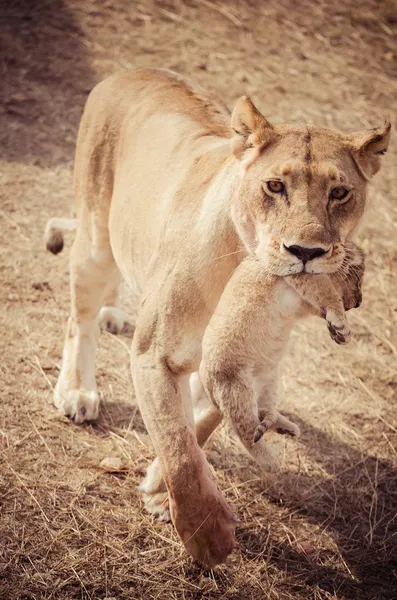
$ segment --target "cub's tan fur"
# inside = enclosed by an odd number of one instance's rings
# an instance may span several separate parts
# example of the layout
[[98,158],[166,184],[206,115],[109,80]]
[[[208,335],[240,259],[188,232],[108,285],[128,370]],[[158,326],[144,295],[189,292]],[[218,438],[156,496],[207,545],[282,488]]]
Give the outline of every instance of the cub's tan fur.
[[278,432],[295,436],[299,434],[298,427],[277,411],[278,399],[278,372],[292,326],[297,319],[314,314],[325,318],[332,338],[338,343],[347,343],[351,338],[344,311],[358,306],[361,301],[361,286],[364,269],[364,254],[353,244],[348,242],[345,246],[346,255],[343,266],[333,275],[295,275],[282,278],[270,275],[264,270],[259,260],[251,255],[244,259],[236,269],[229,280],[207,327],[203,339],[203,352],[200,373],[205,389],[216,410],[229,419],[242,443],[264,470],[277,466],[277,458],[268,453],[260,437],[272,427]]
[[[143,486],[152,509],[159,505],[166,481],[171,517],[190,555],[210,565],[223,561],[233,547],[235,521],[231,510],[220,494],[200,446],[218,422],[212,413],[204,412],[195,424],[189,385],[189,375],[199,369],[203,334],[231,274],[245,256],[253,253],[266,271],[280,277],[300,273],[334,273],[344,261],[344,244],[355,235],[364,213],[367,180],[379,169],[379,154],[387,148],[390,127],[349,135],[304,126],[284,125],[272,126],[245,97],[239,100],[232,116],[232,129],[227,109],[174,73],[160,70],[140,70],[118,74],[99,84],[90,94],[82,118],[78,137],[75,166],[75,207],[78,223],[70,260],[71,312],[67,327],[62,367],[54,395],[55,405],[77,423],[97,418],[99,405],[95,376],[95,352],[101,306],[115,306],[121,274],[129,285],[142,292],[132,349],[132,372],[137,401],[158,457]],[[340,204],[331,198],[335,186],[349,188],[348,198]],[[304,260],[292,252],[292,246],[315,252],[311,260]],[[269,191],[269,187],[283,187],[283,194]]]

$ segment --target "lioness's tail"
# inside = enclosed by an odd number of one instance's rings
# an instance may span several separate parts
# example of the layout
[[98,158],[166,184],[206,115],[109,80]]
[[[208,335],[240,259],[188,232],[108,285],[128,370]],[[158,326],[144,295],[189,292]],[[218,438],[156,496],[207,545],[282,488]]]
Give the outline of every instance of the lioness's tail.
[[64,244],[64,239],[63,232],[76,230],[77,224],[77,219],[69,218],[51,218],[47,223],[44,236],[47,250],[48,250],[54,254],[58,254],[62,251]]

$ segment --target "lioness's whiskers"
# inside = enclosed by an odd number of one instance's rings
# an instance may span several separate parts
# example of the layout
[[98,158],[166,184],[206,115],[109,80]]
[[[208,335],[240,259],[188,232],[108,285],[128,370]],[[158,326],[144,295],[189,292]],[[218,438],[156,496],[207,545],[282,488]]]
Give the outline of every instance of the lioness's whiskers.
[[242,249],[229,253],[219,256],[214,258],[213,261],[215,261],[225,257],[240,253],[242,252],[246,252],[247,250],[246,248],[242,248]]

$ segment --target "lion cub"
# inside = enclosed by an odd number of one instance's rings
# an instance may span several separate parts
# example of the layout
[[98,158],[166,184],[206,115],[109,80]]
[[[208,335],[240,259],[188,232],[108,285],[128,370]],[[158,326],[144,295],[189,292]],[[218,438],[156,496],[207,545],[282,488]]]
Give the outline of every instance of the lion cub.
[[285,351],[292,327],[297,319],[314,314],[325,318],[332,339],[339,344],[346,344],[350,339],[350,331],[344,312],[361,304],[361,286],[364,269],[364,253],[351,242],[346,247],[346,257],[339,271],[331,275],[300,274],[282,278],[270,275],[264,271],[263,266],[254,256],[247,257],[235,270],[228,283],[206,330],[203,342],[203,355],[200,371],[201,380],[210,399],[220,412],[230,420],[239,438],[250,453],[264,469],[271,469],[277,461],[263,444],[262,436],[269,428],[274,428],[277,432],[294,436],[299,434],[298,427],[278,412],[278,377],[279,365]]

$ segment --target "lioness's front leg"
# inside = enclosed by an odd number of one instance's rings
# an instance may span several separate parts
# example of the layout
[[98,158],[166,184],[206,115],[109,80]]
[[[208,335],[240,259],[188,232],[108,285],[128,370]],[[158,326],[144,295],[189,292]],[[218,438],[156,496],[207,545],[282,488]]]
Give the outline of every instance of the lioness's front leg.
[[[185,405],[187,404],[186,397],[190,396],[194,414],[194,427],[196,432],[197,442],[202,448],[210,436],[222,420],[222,415],[213,405],[206,394],[200,379],[198,373],[193,373],[189,379],[189,389],[185,389]],[[157,457],[148,467],[146,475],[139,487],[142,494],[146,510],[150,513],[155,515],[160,521],[167,521],[171,520],[169,510],[168,493],[164,480],[159,459]]]
[[186,404],[184,396],[187,392],[186,377],[196,358],[191,356],[192,340],[184,336],[179,344],[175,344],[176,332],[162,323],[160,315],[167,315],[167,310],[158,312],[145,307],[138,316],[132,351],[132,371],[135,390],[140,409],[157,454],[168,490],[171,517],[180,537],[189,553],[195,558],[208,565],[213,565],[223,561],[233,548],[235,521],[231,510],[217,488],[204,455],[198,444],[191,417],[186,414]]

